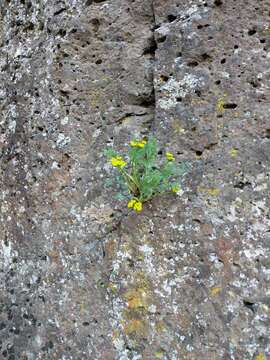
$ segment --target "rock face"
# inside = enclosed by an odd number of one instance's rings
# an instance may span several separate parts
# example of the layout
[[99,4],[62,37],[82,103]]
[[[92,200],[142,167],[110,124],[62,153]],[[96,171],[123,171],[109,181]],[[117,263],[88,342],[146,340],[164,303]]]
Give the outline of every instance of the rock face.
[[[269,262],[270,222],[269,215],[270,127],[269,112],[270,90],[269,64],[270,42],[269,1],[241,0],[45,0],[2,0],[0,26],[1,109],[0,162],[1,201],[0,208],[0,358],[9,360],[158,359],[168,360],[203,359],[266,360],[270,356],[269,335],[270,294],[269,289]],[[114,190],[104,187],[104,179],[111,172],[101,152],[110,144],[120,151],[126,147],[131,137],[151,134],[156,136],[162,151],[171,150],[179,161],[188,160],[191,170],[182,183],[183,195],[163,197],[149,203],[140,215],[131,213],[124,202],[113,200]]]

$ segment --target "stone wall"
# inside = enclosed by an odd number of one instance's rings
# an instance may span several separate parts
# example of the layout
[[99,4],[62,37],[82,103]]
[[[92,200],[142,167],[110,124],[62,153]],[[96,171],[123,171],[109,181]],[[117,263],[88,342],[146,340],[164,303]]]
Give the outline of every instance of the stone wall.
[[[198,360],[265,360],[270,356],[269,333],[269,259],[270,221],[269,217],[270,127],[269,112],[270,90],[270,2],[265,0],[1,0],[0,5],[0,185],[0,359],[15,360],[98,360],[129,359]],[[162,152],[171,150],[179,161],[189,161],[191,171],[183,180],[181,196],[170,196],[157,199],[145,206],[141,214],[130,213],[125,202],[114,200],[114,190],[105,187],[104,180],[111,172],[102,153],[106,146],[112,145],[119,150],[125,149],[131,137],[156,135]]]

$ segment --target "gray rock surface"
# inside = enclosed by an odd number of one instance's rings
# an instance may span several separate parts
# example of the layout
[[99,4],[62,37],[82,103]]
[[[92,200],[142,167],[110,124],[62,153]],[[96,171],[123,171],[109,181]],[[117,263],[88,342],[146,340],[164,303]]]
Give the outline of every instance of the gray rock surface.
[[[83,360],[140,359],[187,360],[200,359],[265,360],[270,358],[269,331],[270,298],[269,277],[270,220],[269,216],[270,128],[269,112],[270,92],[270,25],[268,0],[58,0],[2,0],[0,24],[0,157],[0,359],[15,360]],[[183,181],[181,195],[159,198],[146,205],[140,215],[129,212],[124,201],[113,200],[114,190],[104,187],[104,180],[111,172],[101,152],[109,144],[120,150],[125,149],[131,137],[151,134],[157,137],[162,151],[171,150],[179,161],[189,161],[191,169]]]

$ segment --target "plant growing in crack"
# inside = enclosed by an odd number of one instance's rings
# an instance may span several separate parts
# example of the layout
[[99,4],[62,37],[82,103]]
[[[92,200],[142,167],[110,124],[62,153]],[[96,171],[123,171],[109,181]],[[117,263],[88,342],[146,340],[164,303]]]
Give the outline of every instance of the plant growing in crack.
[[158,154],[157,141],[153,136],[147,140],[146,138],[139,140],[131,140],[129,149],[126,155],[122,156],[111,148],[105,150],[105,154],[108,158],[112,166],[117,170],[115,174],[115,181],[108,179],[106,185],[109,186],[116,185],[119,191],[116,197],[121,200],[125,198],[129,199],[127,206],[137,212],[141,212],[144,203],[154,198],[154,197],[171,193],[180,193],[179,178],[187,172],[188,168],[187,164],[178,164],[175,160],[174,154],[166,151],[165,158],[162,162]]

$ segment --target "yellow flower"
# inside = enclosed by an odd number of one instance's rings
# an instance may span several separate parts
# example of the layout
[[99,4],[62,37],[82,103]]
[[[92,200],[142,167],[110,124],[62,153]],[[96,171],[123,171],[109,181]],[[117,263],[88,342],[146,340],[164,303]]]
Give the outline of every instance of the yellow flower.
[[123,160],[121,156],[115,156],[117,157],[112,157],[111,159],[111,163],[114,167],[118,167],[123,168],[127,163]]
[[138,201],[134,204],[133,208],[135,211],[140,212],[142,209],[142,203],[139,201]]
[[173,154],[169,152],[166,152],[166,157],[168,161],[174,161],[175,159]]
[[136,147],[143,148],[147,142],[146,140],[136,141],[137,140],[133,140],[130,142],[130,146],[132,147]]
[[255,359],[256,360],[266,360],[266,358],[264,354],[262,353],[261,353],[257,355]]
[[142,202],[138,201],[140,200],[135,199],[131,199],[128,203],[128,208],[133,208],[135,211],[140,212],[142,209]]
[[138,142],[134,140],[133,139],[130,143],[130,146],[133,147],[137,147]]
[[172,187],[171,190],[172,192],[177,193],[179,190],[180,192],[180,186],[176,185]]
[[142,148],[146,145],[147,141],[143,140],[142,140],[138,143],[138,147]]
[[134,204],[135,206],[136,200],[137,199],[131,199],[128,203],[128,208],[133,208]]

